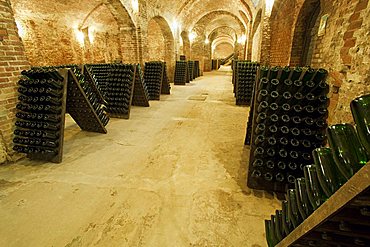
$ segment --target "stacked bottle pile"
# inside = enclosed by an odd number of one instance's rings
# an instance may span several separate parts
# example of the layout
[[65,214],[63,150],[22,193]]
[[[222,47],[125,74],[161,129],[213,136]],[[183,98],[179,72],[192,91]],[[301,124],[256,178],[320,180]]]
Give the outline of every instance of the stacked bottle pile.
[[97,88],[101,92],[103,96],[105,95],[106,87],[107,82],[106,81],[110,72],[110,64],[87,64],[86,67],[95,79]]
[[[287,236],[325,202],[358,171],[367,164],[370,158],[370,130],[367,125],[370,121],[370,95],[366,95],[356,99],[351,102],[351,109],[356,125],[356,129],[351,124],[338,124],[331,126],[327,129],[327,134],[330,148],[316,148],[312,153],[314,160],[313,164],[306,165],[304,168],[304,176],[296,179],[294,185],[294,189],[287,189],[286,199],[282,204],[282,210],[277,210],[276,215],[272,215],[270,220],[265,220],[266,238],[269,246],[274,246]],[[324,246],[322,244],[335,239],[346,246],[368,246],[370,242],[368,238],[368,234],[370,230],[368,223],[370,219],[370,211],[369,194],[362,193],[358,202],[350,205],[346,208],[342,209],[334,215],[338,220],[329,221],[329,228],[326,222],[321,222],[319,228],[322,227],[327,229],[331,228],[330,232],[320,234],[315,238],[311,238],[307,241],[303,240],[298,243],[307,246]]]
[[188,65],[189,77],[189,81],[193,81],[195,79],[194,74],[195,66],[193,65],[195,65],[194,61],[188,61]]
[[64,87],[63,82],[64,78],[54,69],[33,69],[28,71],[22,71],[23,76],[19,83],[18,93],[20,93],[19,98],[19,102],[16,107],[18,111],[16,114],[17,119],[15,124],[16,128],[14,132],[15,136],[13,140],[14,144],[13,149],[18,152],[33,155],[39,155],[49,157],[45,159],[51,159],[59,154],[59,150],[61,145],[61,131],[64,126],[63,101],[64,93],[63,89]]
[[187,80],[188,76],[188,66],[186,61],[176,61],[175,71],[174,80],[174,84],[177,85],[186,85]]
[[107,107],[107,112],[112,116],[116,117],[129,118],[131,104],[133,92],[135,73],[135,68],[133,65],[125,64],[112,64],[111,67],[110,73],[108,77],[107,82],[106,99],[108,104]]
[[234,86],[235,86],[235,90],[236,104],[239,105],[250,105],[253,92],[253,87],[255,83],[257,71],[258,69],[258,63],[245,61],[238,61],[236,65],[236,69],[235,73],[236,79]]
[[149,107],[149,95],[148,91],[147,86],[144,79],[144,74],[141,68],[141,64],[137,64],[136,67],[135,81],[134,88],[132,103],[133,106],[140,106]]
[[[85,96],[81,95],[76,88],[76,85],[71,85],[68,89],[67,110],[70,114],[72,110],[77,114],[86,114],[87,111],[90,111],[88,106],[85,101],[85,97],[90,103],[96,115],[105,127],[109,121],[109,117],[106,112],[106,102],[101,103],[102,100],[97,96],[96,90],[93,90],[91,83],[86,82],[85,77],[82,73],[79,67],[76,66],[71,68],[72,73],[73,73],[84,92]],[[81,120],[78,120],[78,123],[83,125],[82,129],[89,131],[93,131],[100,128],[96,122],[87,117],[85,118],[81,118]],[[81,121],[88,121],[85,123],[81,123]]]
[[148,88],[149,98],[149,100],[160,100],[161,89],[163,77],[164,69],[164,63],[162,62],[146,62],[145,65],[144,78]]
[[325,131],[327,127],[326,121],[328,114],[327,107],[329,103],[327,96],[329,87],[325,80],[327,76],[327,71],[322,69],[314,70],[315,69],[291,68],[287,67],[283,68],[277,67],[268,68],[264,67],[260,69],[259,84],[256,89],[255,105],[253,111],[253,123],[251,153],[248,176],[248,186],[252,188],[285,193],[287,187],[293,187],[295,178],[303,176],[303,167],[313,162],[311,154],[312,150],[325,144]]
[[200,75],[200,65],[199,61],[194,61],[194,78],[198,78]]
[[169,81],[167,70],[167,66],[165,62],[164,63],[164,68],[162,84],[161,89],[161,94],[170,94],[171,90],[171,87]]

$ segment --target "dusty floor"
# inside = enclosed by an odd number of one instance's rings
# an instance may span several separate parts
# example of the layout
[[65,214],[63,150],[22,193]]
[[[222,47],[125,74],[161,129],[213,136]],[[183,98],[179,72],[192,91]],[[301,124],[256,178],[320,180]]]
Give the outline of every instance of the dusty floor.
[[263,219],[268,217],[280,206],[277,200],[263,193],[250,191],[245,185],[245,174],[249,150],[243,146],[248,108],[235,106],[232,90],[231,77],[224,72],[209,73],[186,86],[174,86],[171,96],[163,96],[160,102],[151,101],[151,108],[133,107],[130,120],[112,119],[107,127],[108,135],[82,132],[71,119],[67,120],[63,164],[40,163],[24,160],[15,164],[0,167],[0,246],[38,246],[164,246],[265,246]]

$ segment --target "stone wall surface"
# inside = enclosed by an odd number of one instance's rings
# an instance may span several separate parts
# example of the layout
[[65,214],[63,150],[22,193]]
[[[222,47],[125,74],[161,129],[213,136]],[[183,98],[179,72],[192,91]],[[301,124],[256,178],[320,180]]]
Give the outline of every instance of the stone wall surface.
[[11,141],[14,127],[15,111],[15,107],[17,103],[17,82],[21,71],[24,70],[29,69],[29,63],[25,53],[23,44],[19,38],[13,12],[11,6],[10,0],[0,0],[0,164],[8,161],[12,161],[18,158],[12,150]]
[[[353,122],[349,107],[350,101],[356,97],[370,92],[370,42],[369,38],[370,28],[370,8],[368,0],[341,1],[343,0],[330,1],[308,0],[276,0],[271,16],[270,23],[271,47],[261,47],[270,53],[270,64],[283,66],[309,65],[315,68],[322,67],[329,71],[328,81],[331,86],[330,96],[331,100],[329,123]],[[317,35],[321,19],[325,15],[329,15],[326,28],[322,36]]]

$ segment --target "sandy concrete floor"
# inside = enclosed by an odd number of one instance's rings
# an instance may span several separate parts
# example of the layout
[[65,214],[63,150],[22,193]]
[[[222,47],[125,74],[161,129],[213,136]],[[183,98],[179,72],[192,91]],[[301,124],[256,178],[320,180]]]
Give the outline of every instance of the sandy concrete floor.
[[243,146],[248,112],[249,108],[235,106],[230,75],[223,72],[208,73],[187,86],[174,86],[171,96],[163,96],[160,102],[151,101],[151,108],[133,107],[130,120],[112,119],[107,127],[108,135],[82,132],[71,119],[67,119],[63,164],[53,164],[23,160],[15,164],[0,167],[0,246],[38,246],[63,246],[67,247],[84,246],[259,246],[265,246],[263,219],[268,217],[280,206],[277,200],[266,194],[249,190],[244,184],[249,150]]

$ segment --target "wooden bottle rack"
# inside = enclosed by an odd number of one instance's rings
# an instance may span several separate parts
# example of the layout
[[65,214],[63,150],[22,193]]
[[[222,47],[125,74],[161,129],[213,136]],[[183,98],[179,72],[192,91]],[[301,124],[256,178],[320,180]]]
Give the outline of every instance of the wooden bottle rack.
[[142,73],[140,65],[139,64],[134,67],[136,67],[136,71],[134,87],[133,95],[131,104],[134,106],[139,106],[148,107],[150,106],[149,102],[148,93],[145,83],[143,76],[142,78]]
[[62,107],[60,124],[59,135],[59,140],[58,153],[57,155],[39,154],[27,154],[28,159],[37,160],[48,161],[54,163],[61,163],[62,161],[63,154],[64,138],[65,118],[66,108],[67,90],[68,80],[68,70],[64,69],[60,69],[62,70],[59,70],[59,74],[64,78],[63,82]]
[[[365,208],[370,209],[370,161],[348,181],[333,195],[315,211],[302,223],[278,244],[277,247],[296,246],[336,246],[336,244],[343,246],[370,246],[370,216],[365,216],[359,213],[361,208]],[[349,228],[339,230],[339,225],[343,220]],[[324,239],[323,234],[326,236]]]
[[66,76],[68,79],[68,89],[67,104],[66,102],[67,107],[67,111],[82,130],[93,132],[103,133],[107,133],[107,131],[103,124],[100,120],[90,102],[87,98],[85,93],[83,90],[74,74],[71,70],[68,70],[68,74]]

